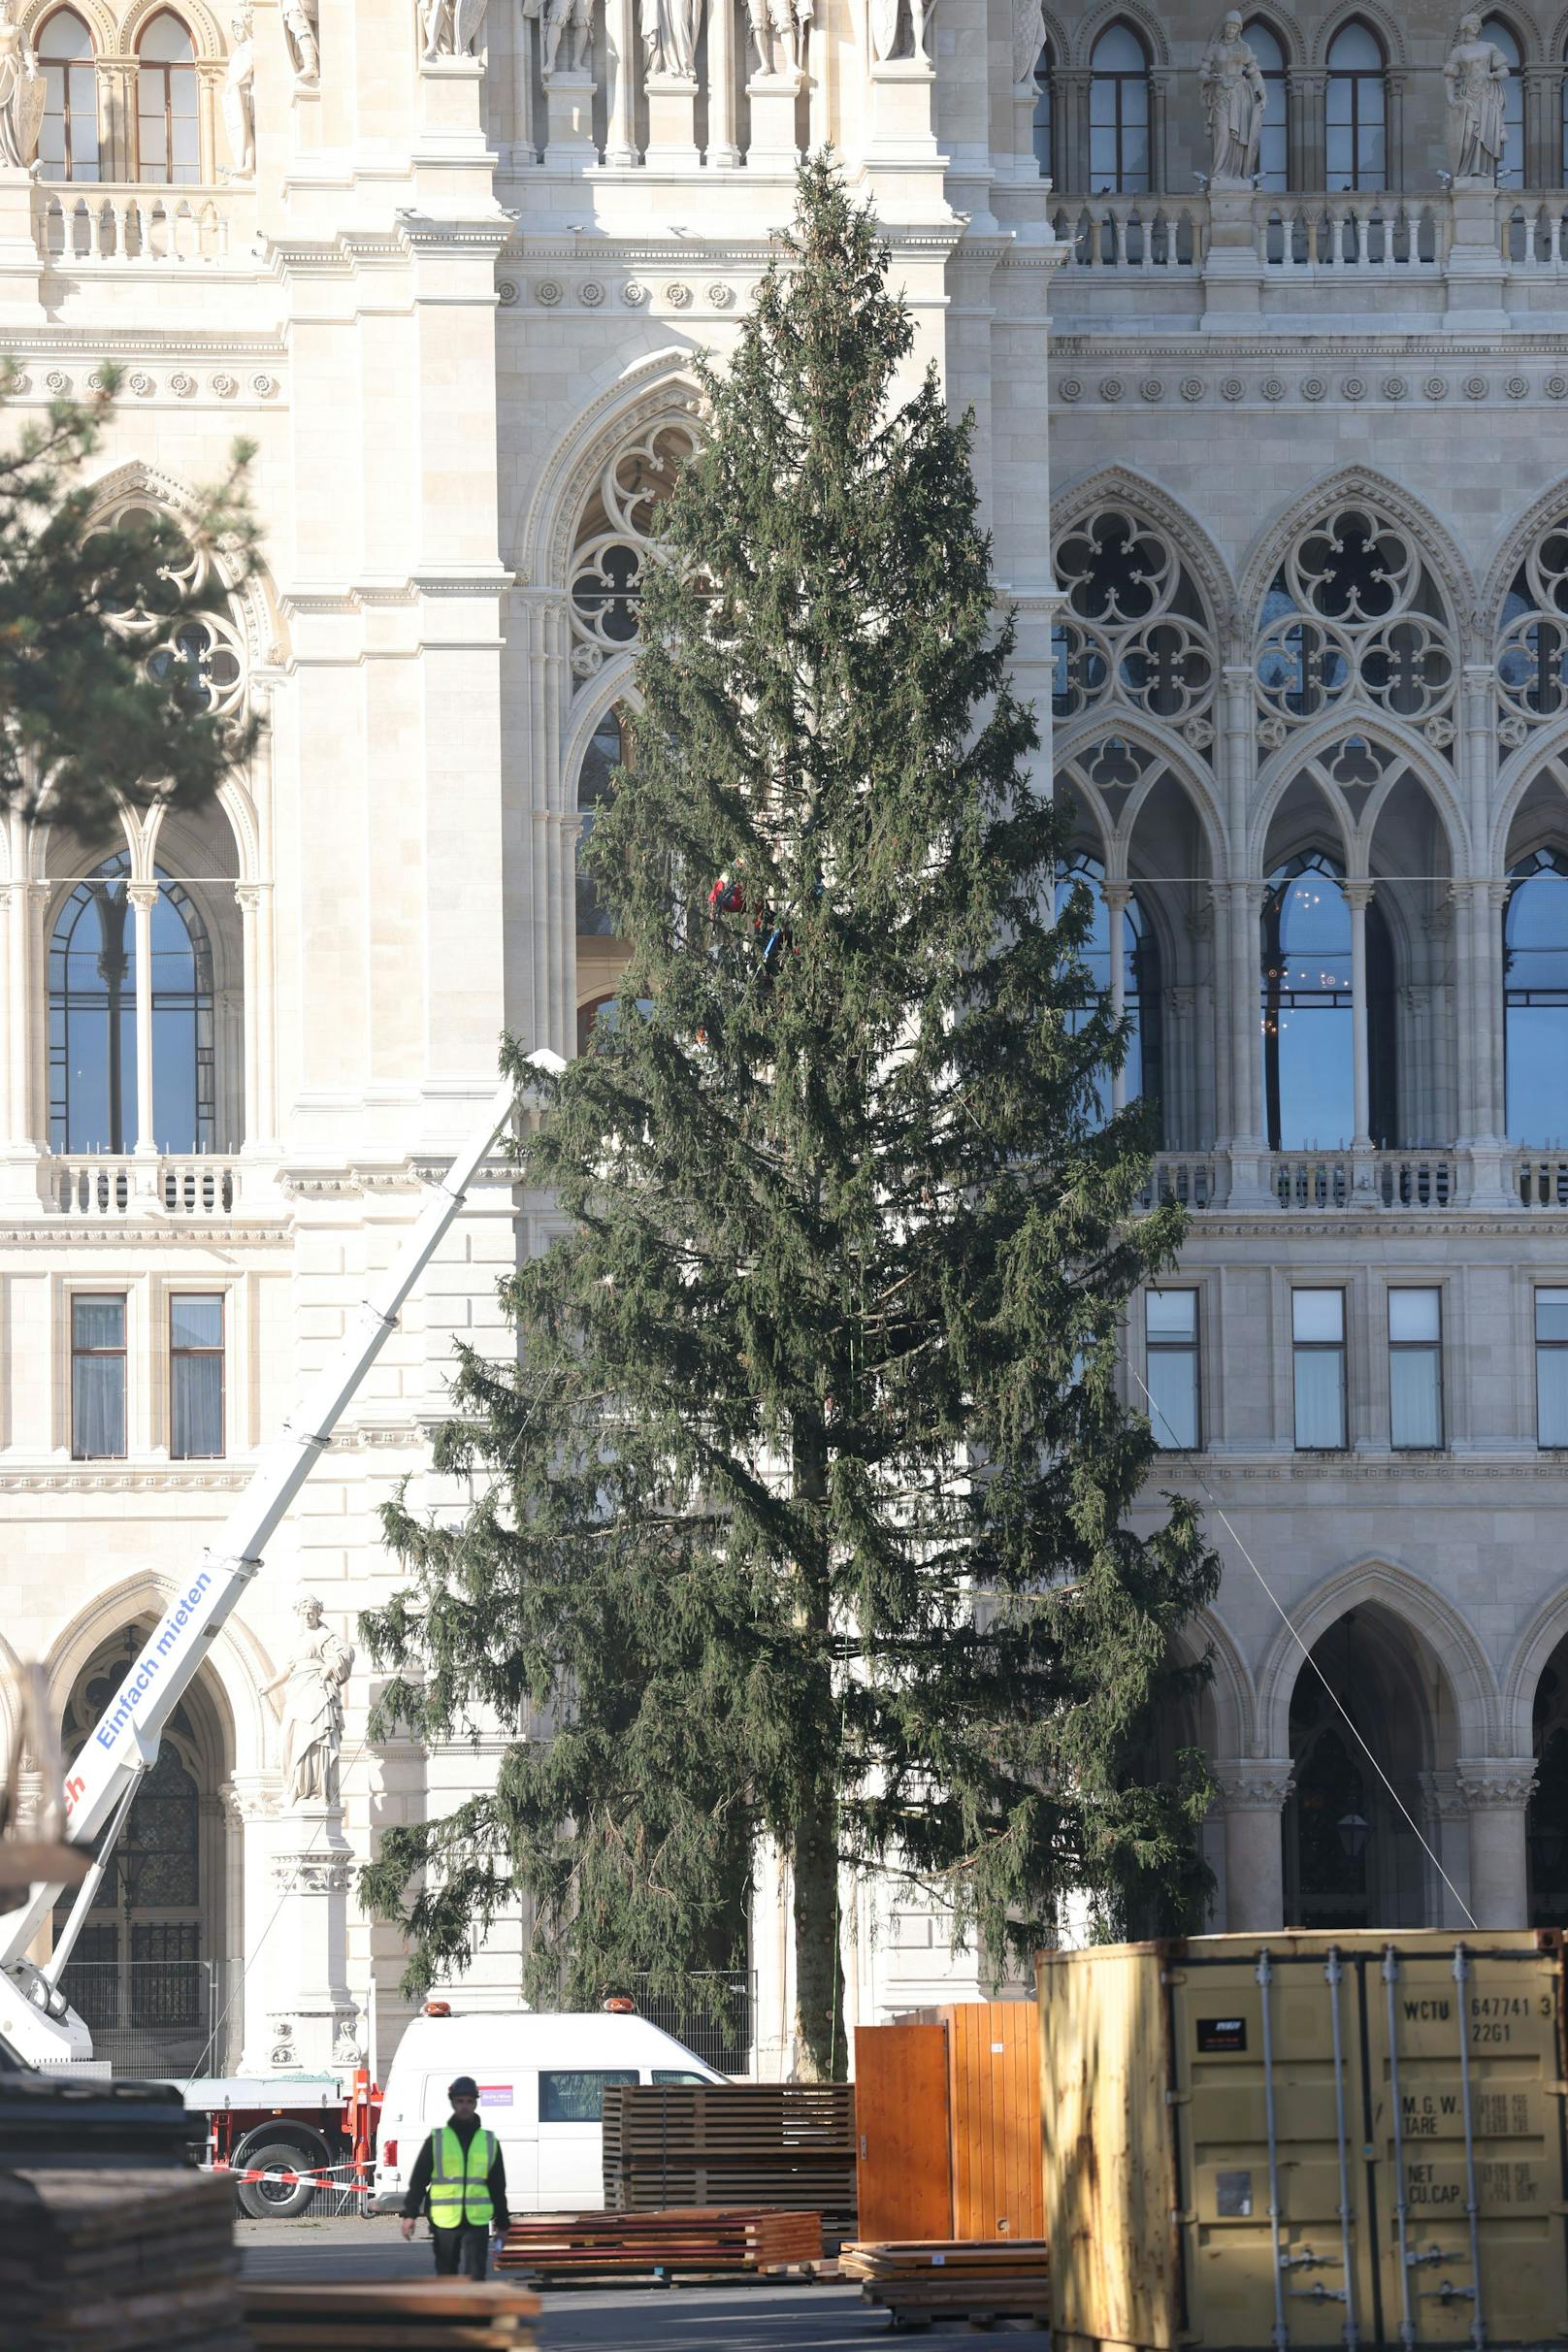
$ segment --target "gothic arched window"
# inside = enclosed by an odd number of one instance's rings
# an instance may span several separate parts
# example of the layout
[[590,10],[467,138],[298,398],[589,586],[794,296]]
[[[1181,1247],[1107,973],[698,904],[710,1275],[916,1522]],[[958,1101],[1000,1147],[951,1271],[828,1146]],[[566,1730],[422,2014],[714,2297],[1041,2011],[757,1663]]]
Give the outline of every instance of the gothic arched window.
[[70,9],[59,9],[47,21],[38,37],[37,49],[45,84],[45,108],[39,138],[39,177],[45,180],[96,182],[101,177],[98,127],[96,63],[90,35],[84,21]]
[[592,676],[607,657],[632,649],[639,625],[643,572],[657,508],[671,494],[680,469],[697,447],[695,434],[686,424],[666,422],[619,451],[604,466],[578,520],[571,560],[569,606],[572,636],[572,669],[578,680]]
[[1090,102],[1090,186],[1094,193],[1146,193],[1151,187],[1149,60],[1142,41],[1129,25],[1118,22],[1107,28],[1095,42],[1091,60]]
[[618,707],[612,707],[602,716],[581,763],[576,793],[579,827],[577,841],[576,904],[576,931],[579,936],[614,936],[612,919],[600,900],[595,885],[582,869],[582,852],[591,834],[597,813],[613,799],[615,769],[630,764],[630,736]]
[[1522,744],[1534,724],[1558,717],[1568,706],[1568,512],[1537,532],[1504,600],[1496,663],[1497,691],[1500,705],[1499,737],[1511,749]]
[[[120,851],[71,889],[55,918],[49,948],[50,1145],[56,1153],[126,1153],[134,1147],[140,1131],[135,1024],[137,986],[135,917],[127,898],[129,856]],[[184,1154],[212,1150],[215,1130],[212,963],[207,930],[185,887],[160,872],[149,923],[153,1086],[152,1133],[159,1150]]]
[[1506,1128],[1511,1140],[1530,1145],[1559,1145],[1568,1138],[1568,857],[1555,848],[1541,848],[1513,866],[1503,915]]
[[1278,35],[1266,22],[1256,18],[1244,26],[1243,38],[1252,48],[1264,82],[1265,100],[1258,153],[1259,186],[1265,190],[1286,190],[1289,185],[1289,117],[1286,56]]
[[1208,716],[1219,673],[1211,624],[1198,583],[1166,535],[1128,506],[1109,503],[1062,532],[1056,549],[1057,574],[1067,594],[1067,612],[1053,628],[1056,716],[1067,719],[1102,702],[1120,702],[1179,731],[1199,751],[1211,749],[1215,734]]
[[1388,185],[1386,58],[1380,42],[1368,26],[1354,18],[1336,35],[1328,49],[1326,92],[1326,178],[1330,189],[1385,190]]
[[1047,44],[1041,50],[1033,71],[1035,100],[1032,120],[1033,149],[1041,176],[1049,177],[1053,175],[1054,102],[1050,49]]
[[[1159,946],[1134,889],[1122,913],[1123,987],[1125,1012],[1131,1031],[1122,1076],[1126,1098],[1160,1102],[1162,1059]],[[1099,858],[1083,852],[1058,870],[1059,893],[1075,883],[1086,884],[1094,905],[1091,930],[1078,953],[1099,992],[1108,998],[1112,995],[1111,912],[1105,901],[1105,868]],[[1102,1090],[1100,1117],[1109,1115],[1111,1091],[1108,1083]],[[1071,1026],[1076,1029],[1083,1017],[1074,1017]]]
[[[1290,1151],[1348,1148],[1355,1134],[1355,1046],[1351,914],[1338,863],[1315,850],[1291,859],[1271,876],[1261,915],[1261,1013],[1266,1133],[1271,1151]],[[1366,911],[1369,1070],[1373,1141],[1386,1145],[1392,1126],[1392,957],[1387,928],[1374,899]]]
[[1520,188],[1524,185],[1524,145],[1522,58],[1518,38],[1508,23],[1501,17],[1489,16],[1481,25],[1481,39],[1492,43],[1509,64],[1509,77],[1504,88],[1505,150],[1496,180],[1499,186]]
[[139,43],[137,79],[138,176],[143,182],[196,184],[201,179],[200,138],[195,59],[190,34],[179,17],[164,10],[151,19]]
[[1289,728],[1356,696],[1421,729],[1435,748],[1447,750],[1455,738],[1452,710],[1459,670],[1438,582],[1407,530],[1374,504],[1356,498],[1330,508],[1297,534],[1261,604],[1257,645],[1257,677],[1264,713],[1259,732],[1265,749],[1278,746]]

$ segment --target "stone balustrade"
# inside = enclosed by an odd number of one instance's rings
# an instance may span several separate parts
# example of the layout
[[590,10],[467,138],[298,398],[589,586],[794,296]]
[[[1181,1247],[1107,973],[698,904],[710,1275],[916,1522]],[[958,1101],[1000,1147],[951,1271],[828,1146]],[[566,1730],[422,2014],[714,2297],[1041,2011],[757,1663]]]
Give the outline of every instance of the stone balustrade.
[[44,1158],[40,1162],[40,1192],[47,1211],[75,1218],[111,1220],[161,1213],[180,1217],[221,1217],[234,1212],[240,1195],[240,1163],[236,1159],[214,1156],[76,1155]]
[[106,267],[135,264],[190,267],[248,259],[255,226],[255,193],[252,187],[182,187],[126,183],[37,183],[33,191],[34,233],[40,258],[54,268]]

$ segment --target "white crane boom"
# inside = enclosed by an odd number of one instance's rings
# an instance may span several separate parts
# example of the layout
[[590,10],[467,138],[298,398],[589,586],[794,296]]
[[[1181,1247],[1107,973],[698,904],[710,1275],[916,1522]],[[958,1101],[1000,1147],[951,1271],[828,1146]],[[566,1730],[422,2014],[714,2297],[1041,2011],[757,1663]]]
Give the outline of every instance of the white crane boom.
[[[110,1831],[46,1975],[32,1968],[23,1955],[63,1891],[58,1884],[34,1885],[25,1904],[0,1916],[0,2029],[28,2055],[80,2056],[56,2023],[65,2007],[51,1986],[90,1905],[103,1863],[142,1774],[156,1758],[164,1726],[207,1655],[209,1647],[260,1566],[264,1548],[285,1516],[397,1322],[401,1310],[461,1208],[476,1171],[514,1111],[515,1088],[506,1081],[419,1215],[390,1269],[374,1283],[338,1354],[311,1384],[275,1442],[265,1450],[218,1539],[184,1581],[65,1778],[66,1841],[82,1846]],[[534,1067],[559,1075],[566,1063],[546,1048],[527,1057]],[[49,2047],[39,2052],[40,2028]]]

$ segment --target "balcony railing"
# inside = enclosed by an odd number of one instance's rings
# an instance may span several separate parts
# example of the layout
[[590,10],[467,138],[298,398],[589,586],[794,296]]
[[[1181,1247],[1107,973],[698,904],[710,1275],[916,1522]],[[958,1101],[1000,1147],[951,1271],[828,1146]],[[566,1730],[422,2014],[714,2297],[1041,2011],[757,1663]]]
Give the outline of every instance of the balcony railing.
[[[1335,279],[1347,276],[1401,280],[1441,279],[1454,250],[1455,213],[1448,193],[1258,192],[1250,198],[1253,251],[1266,274],[1283,281]],[[1201,272],[1210,251],[1212,210],[1208,197],[1196,195],[1064,195],[1053,208],[1056,236],[1069,245],[1071,263],[1080,269],[1180,278]],[[1568,194],[1561,190],[1498,191],[1493,201],[1497,255],[1508,275],[1568,275]]]
[[1146,1210],[1174,1203],[1198,1212],[1214,1208],[1308,1215],[1337,1211],[1439,1211],[1454,1208],[1568,1212],[1568,1156],[1508,1147],[1500,1151],[1439,1150],[1302,1152],[1243,1156],[1234,1162],[1228,1152],[1158,1154],[1138,1204]]
[[240,1162],[234,1159],[202,1155],[139,1159],[133,1156],[50,1157],[40,1162],[42,1197],[49,1211],[79,1218],[113,1220],[149,1213],[192,1217],[219,1217],[233,1213],[240,1195]]
[[255,195],[252,187],[181,187],[133,183],[36,183],[33,193],[33,230],[41,260],[63,269],[135,264],[199,268],[248,254],[255,224]]

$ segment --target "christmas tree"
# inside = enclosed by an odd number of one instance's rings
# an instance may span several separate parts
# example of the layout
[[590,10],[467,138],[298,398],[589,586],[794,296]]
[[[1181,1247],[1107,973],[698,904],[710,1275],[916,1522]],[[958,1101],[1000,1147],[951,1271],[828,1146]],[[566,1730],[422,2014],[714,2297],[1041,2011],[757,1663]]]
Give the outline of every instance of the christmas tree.
[[522,1181],[553,1192],[572,1230],[508,1284],[516,1365],[464,1355],[437,1467],[470,1477],[474,1500],[457,1528],[394,1506],[386,1527],[412,1582],[364,1626],[393,1677],[380,1714],[433,1737],[491,1710],[512,1735],[492,1793],[386,1838],[364,1891],[412,1931],[415,1979],[465,1961],[502,1905],[525,1897],[535,1996],[587,2004],[646,1971],[656,1991],[739,1952],[739,1893],[767,1843],[782,1851],[793,1911],[798,2072],[818,2078],[846,2071],[837,1929],[845,1873],[872,1865],[912,1878],[995,1963],[1051,1937],[1062,1897],[1080,1889],[1103,1919],[1183,1913],[1206,1883],[1192,1836],[1209,1791],[1197,1757],[1149,1785],[1150,1724],[1196,1670],[1172,1663],[1172,1634],[1212,1592],[1217,1572],[1190,1508],[1167,1499],[1144,1534],[1126,1524],[1153,1457],[1148,1424],[1117,1401],[1117,1326],[1129,1292],[1174,1255],[1178,1212],[1136,1213],[1149,1171],[1142,1113],[1105,1114],[1106,1078],[1127,1042],[1082,959],[1093,909],[1080,887],[1053,908],[1062,820],[1026,776],[1036,729],[1009,687],[1010,627],[996,606],[968,461],[969,422],[951,422],[933,374],[900,403],[894,381],[913,336],[874,226],[824,159],[802,170],[796,222],[721,374],[704,373],[709,433],[666,506],[644,595],[635,759],[592,831],[587,868],[630,951],[618,995],[519,1155]]

